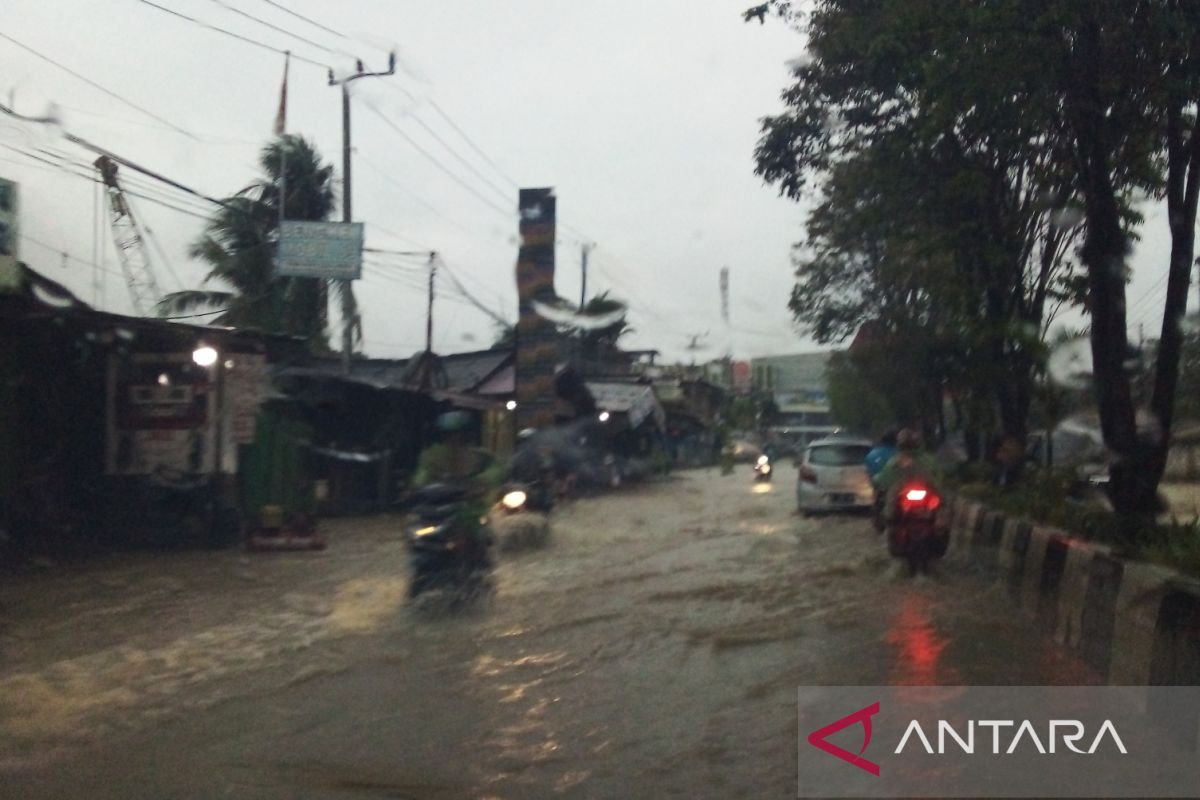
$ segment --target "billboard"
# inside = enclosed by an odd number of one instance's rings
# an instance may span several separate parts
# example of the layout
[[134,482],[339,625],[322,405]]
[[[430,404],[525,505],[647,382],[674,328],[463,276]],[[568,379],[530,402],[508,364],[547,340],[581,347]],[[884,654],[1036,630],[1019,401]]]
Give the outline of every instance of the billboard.
[[277,276],[313,278],[336,280],[358,280],[362,275],[363,223],[356,223],[285,220],[281,223],[275,271]]
[[173,476],[212,473],[215,459],[215,386],[207,371],[194,366],[190,353],[136,354],[128,361],[114,355],[109,362],[107,473],[114,475],[163,475]]

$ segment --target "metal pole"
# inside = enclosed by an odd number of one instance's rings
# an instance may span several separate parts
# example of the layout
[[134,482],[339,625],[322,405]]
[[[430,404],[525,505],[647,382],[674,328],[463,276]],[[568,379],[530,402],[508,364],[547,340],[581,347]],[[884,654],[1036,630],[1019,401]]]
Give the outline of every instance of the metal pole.
[[[342,83],[343,151],[343,222],[348,223],[352,222],[351,141],[350,97],[348,90],[348,83]],[[349,376],[351,369],[351,354],[353,343],[352,333],[354,321],[347,312],[348,303],[343,302],[342,373]],[[343,298],[348,298],[351,291],[351,281],[342,281]]]
[[582,245],[581,268],[581,291],[580,310],[584,308],[586,301],[587,278],[588,264],[588,258],[591,245],[585,243]]
[[436,253],[431,253],[429,259],[428,293],[427,306],[426,341],[426,353],[432,353],[433,315],[433,308],[435,295]]
[[[357,62],[357,71],[353,74],[338,80],[330,68],[328,82],[330,86],[340,85],[342,90],[343,141],[343,222],[352,222],[351,144],[350,101],[348,86],[349,82],[363,78],[391,75],[395,73],[396,57],[394,52],[389,55],[388,67],[386,71],[367,72],[361,60]],[[343,303],[343,316],[342,368],[345,374],[349,375],[353,340],[353,328],[355,321],[347,312],[347,304]],[[352,281],[343,281],[344,298],[349,298],[352,285]],[[326,296],[322,288],[322,297]],[[322,287],[326,284],[322,280]]]

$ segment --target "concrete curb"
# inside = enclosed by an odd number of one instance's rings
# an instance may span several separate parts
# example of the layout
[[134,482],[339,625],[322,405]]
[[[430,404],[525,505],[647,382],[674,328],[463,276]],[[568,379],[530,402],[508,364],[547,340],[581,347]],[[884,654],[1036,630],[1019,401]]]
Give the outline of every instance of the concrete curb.
[[1111,548],[1079,539],[1057,529],[1006,516],[961,496],[951,499],[951,552],[993,573],[1007,587],[1015,605],[1114,685],[1200,684],[1200,582],[1165,567],[1121,559],[1112,553]]

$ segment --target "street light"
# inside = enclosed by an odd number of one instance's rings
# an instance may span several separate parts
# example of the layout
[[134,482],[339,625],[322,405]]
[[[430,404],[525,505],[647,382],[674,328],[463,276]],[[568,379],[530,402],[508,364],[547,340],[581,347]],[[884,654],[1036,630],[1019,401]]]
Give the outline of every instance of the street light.
[[610,418],[610,413],[607,411],[603,411],[599,414],[598,418],[601,423],[606,423]]
[[510,412],[515,411],[517,407],[517,402],[514,400],[509,400],[506,404],[506,409]]
[[201,344],[193,351],[192,356],[193,360],[198,366],[205,367],[211,367],[217,362],[218,356],[217,350],[210,346]]

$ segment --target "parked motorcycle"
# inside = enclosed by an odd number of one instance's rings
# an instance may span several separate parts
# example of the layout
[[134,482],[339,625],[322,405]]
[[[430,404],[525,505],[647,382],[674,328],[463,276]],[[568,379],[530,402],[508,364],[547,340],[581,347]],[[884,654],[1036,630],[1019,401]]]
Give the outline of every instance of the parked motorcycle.
[[753,468],[755,481],[771,481],[773,472],[773,465],[769,457],[765,454],[758,457]]
[[490,571],[491,564],[490,549],[492,537],[486,518],[475,527],[462,520],[462,510],[468,494],[464,489],[444,484],[432,484],[415,491],[410,498],[414,519],[407,532],[411,571],[410,596],[414,598],[431,588],[451,588],[471,593],[485,587]]
[[919,481],[908,481],[902,485],[896,497],[892,518],[888,522],[887,532],[889,553],[894,557],[907,560],[911,574],[928,572],[929,563],[945,554],[949,540],[949,531],[940,519],[941,497],[929,484]]

